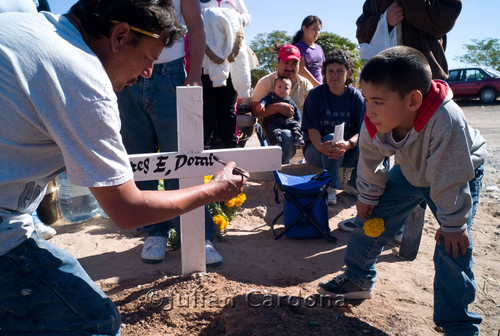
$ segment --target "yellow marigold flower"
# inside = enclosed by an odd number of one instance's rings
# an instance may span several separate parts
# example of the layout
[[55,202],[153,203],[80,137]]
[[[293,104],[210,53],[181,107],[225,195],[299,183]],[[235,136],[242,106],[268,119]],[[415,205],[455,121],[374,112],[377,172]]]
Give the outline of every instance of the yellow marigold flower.
[[364,234],[370,237],[375,238],[379,236],[385,231],[384,222],[382,218],[372,218],[372,219],[365,221],[363,225]]
[[210,176],[204,176],[204,182],[205,184],[209,182],[212,178],[213,175],[208,175]]
[[224,206],[225,205],[230,208],[235,206],[236,200],[235,202],[235,198],[232,199],[228,201],[224,202]]
[[240,207],[244,202],[246,199],[246,195],[242,193],[240,193],[235,199],[235,205],[236,207]]
[[217,215],[213,217],[213,220],[215,224],[216,224],[219,231],[221,231],[225,229],[227,227],[228,223],[227,219],[223,216],[221,215]]

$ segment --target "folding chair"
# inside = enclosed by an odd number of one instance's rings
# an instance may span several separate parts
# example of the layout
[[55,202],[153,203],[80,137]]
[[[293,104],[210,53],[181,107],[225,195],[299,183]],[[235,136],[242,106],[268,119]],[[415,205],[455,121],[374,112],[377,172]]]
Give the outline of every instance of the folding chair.
[[[274,239],[278,239],[284,235],[290,238],[301,239],[323,237],[330,242],[334,242],[338,239],[331,235],[328,223],[327,189],[330,185],[332,179],[325,169],[317,175],[295,176],[289,175],[274,171],[275,183],[274,191],[275,193],[275,200],[279,205],[279,199],[278,194],[280,190],[284,196],[284,206],[283,211],[271,222],[271,228]],[[278,234],[274,227],[276,223],[281,216],[283,216],[285,228]]]

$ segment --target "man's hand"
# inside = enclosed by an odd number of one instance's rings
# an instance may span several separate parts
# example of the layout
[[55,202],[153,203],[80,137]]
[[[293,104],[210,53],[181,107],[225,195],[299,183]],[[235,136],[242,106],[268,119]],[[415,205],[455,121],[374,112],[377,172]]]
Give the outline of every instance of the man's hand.
[[368,219],[372,214],[375,207],[375,205],[372,205],[366,204],[358,200],[356,203],[356,206],[358,214],[364,219]]
[[243,173],[238,173],[235,169],[235,162],[229,161],[222,170],[213,175],[212,179],[209,183],[217,182],[217,194],[216,196],[218,201],[227,201],[235,197],[242,192],[246,182],[249,179],[246,177],[242,174],[249,176],[248,172],[245,171],[240,168],[239,171]]
[[386,15],[386,19],[389,25],[393,27],[397,25],[399,23],[404,19],[404,11],[402,6],[400,5],[395,1],[388,7]]
[[278,105],[277,107],[279,108],[278,112],[282,115],[288,118],[293,116],[294,114],[294,107],[291,105],[287,103],[281,102],[282,103],[277,103],[272,105]]
[[469,237],[466,229],[460,232],[444,232],[440,229],[436,232],[435,239],[438,245],[441,245],[443,239],[444,239],[445,249],[447,254],[452,254],[453,258],[457,259],[459,255],[458,254],[460,249],[462,255],[466,255],[465,254],[470,243]]

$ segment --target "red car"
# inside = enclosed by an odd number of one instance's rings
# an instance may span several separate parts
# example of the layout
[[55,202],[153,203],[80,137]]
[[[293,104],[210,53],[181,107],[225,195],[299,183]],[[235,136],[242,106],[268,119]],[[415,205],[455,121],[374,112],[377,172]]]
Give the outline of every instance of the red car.
[[447,81],[453,92],[455,98],[479,98],[484,103],[492,103],[496,100],[500,91],[500,72],[490,68],[482,67],[469,67],[467,68],[455,69],[449,70],[449,77]]

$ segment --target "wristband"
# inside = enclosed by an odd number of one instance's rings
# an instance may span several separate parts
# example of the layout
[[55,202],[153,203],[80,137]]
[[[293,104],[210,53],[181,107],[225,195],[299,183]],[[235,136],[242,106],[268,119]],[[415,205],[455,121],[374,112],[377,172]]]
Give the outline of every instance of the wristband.
[[350,139],[348,141],[350,145],[350,148],[354,148],[355,146],[354,142]]

